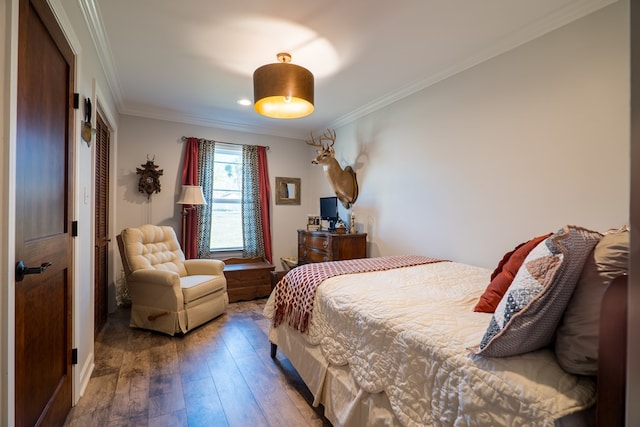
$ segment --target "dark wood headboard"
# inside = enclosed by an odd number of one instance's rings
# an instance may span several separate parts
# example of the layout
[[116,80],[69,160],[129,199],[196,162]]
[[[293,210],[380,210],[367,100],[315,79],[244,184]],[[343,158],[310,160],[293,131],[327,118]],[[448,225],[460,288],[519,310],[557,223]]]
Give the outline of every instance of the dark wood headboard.
[[605,292],[602,302],[600,320],[598,367],[597,405],[596,413],[597,419],[597,426],[603,427],[625,426],[627,342],[627,275],[616,278],[612,281]]

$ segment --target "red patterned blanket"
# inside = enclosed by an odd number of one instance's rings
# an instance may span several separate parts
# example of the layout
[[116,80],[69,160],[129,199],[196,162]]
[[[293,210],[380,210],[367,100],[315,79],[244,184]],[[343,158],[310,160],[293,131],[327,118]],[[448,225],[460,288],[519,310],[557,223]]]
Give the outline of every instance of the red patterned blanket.
[[303,333],[307,332],[312,311],[317,287],[326,279],[338,275],[379,271],[444,261],[445,260],[415,255],[396,256],[369,258],[306,264],[295,268],[290,271],[279,281],[274,290],[275,294],[275,312],[272,326],[276,327],[283,322]]

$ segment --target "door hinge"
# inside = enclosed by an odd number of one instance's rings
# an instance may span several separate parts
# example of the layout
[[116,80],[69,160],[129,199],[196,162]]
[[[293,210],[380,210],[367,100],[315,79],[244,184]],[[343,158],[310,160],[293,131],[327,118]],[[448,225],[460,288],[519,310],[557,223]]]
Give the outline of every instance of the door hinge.
[[77,237],[78,235],[78,221],[72,221],[72,237]]
[[72,365],[77,365],[78,363],[78,352],[77,348],[73,348],[72,351]]
[[77,110],[78,108],[79,110],[79,93],[74,93],[73,96],[73,108]]

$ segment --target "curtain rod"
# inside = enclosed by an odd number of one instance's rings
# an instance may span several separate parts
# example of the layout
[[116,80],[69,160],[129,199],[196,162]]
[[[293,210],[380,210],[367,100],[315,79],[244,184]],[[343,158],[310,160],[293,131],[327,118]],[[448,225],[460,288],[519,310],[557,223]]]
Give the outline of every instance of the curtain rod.
[[[237,145],[241,146],[246,145],[252,145],[250,144],[243,144],[227,142],[223,141],[213,140],[207,140],[203,138],[196,138],[200,141],[213,142],[223,143],[221,144]],[[185,136],[182,136],[181,138],[182,142],[187,142],[185,141],[189,138]],[[264,146],[268,152],[269,149],[270,151],[270,146],[266,145],[268,146]]]

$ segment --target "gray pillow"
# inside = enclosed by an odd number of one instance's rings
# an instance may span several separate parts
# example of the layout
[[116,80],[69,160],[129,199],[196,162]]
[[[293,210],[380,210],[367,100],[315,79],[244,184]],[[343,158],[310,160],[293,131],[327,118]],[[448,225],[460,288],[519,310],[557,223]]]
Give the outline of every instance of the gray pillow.
[[599,330],[601,302],[603,294],[610,281],[628,271],[629,231],[623,231],[605,235],[596,246],[593,252],[586,261],[581,275],[557,332],[555,343],[556,356],[561,367],[569,373],[584,375],[597,375]]
[[507,292],[499,303],[479,346],[474,352],[488,357],[506,357],[537,350],[552,343],[554,334],[572,294],[585,262],[603,234],[580,227],[568,225],[543,241],[527,255]]

